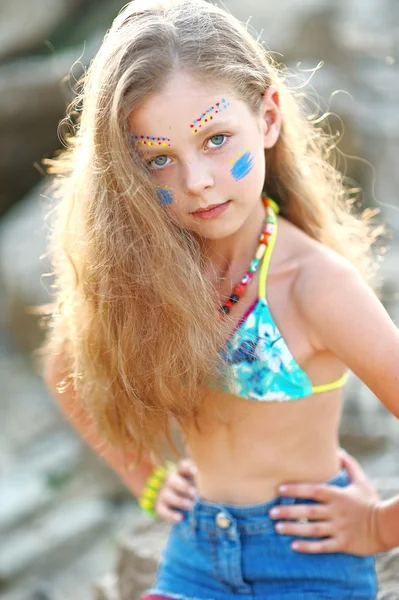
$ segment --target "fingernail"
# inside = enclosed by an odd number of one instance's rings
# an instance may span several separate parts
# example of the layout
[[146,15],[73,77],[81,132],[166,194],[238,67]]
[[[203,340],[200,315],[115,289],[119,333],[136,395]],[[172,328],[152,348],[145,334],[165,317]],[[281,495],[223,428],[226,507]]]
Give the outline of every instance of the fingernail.
[[193,504],[190,500],[186,500],[184,501],[184,505],[187,509],[191,509],[193,505]]
[[189,489],[190,495],[191,493],[194,497],[195,496],[197,492],[196,488],[192,487],[190,487]]
[[277,529],[279,531],[283,531],[284,529],[284,524],[282,523],[278,523],[275,525],[275,529]]
[[281,511],[277,508],[274,508],[270,510],[269,514],[271,517],[275,517],[279,516],[280,512]]
[[174,517],[176,522],[178,522],[182,520],[183,516],[180,514],[178,514]]
[[193,466],[190,467],[190,472],[194,475],[196,475],[198,471],[197,467]]
[[279,489],[279,491],[284,493],[285,492],[288,490],[288,486],[286,485],[280,485],[278,489]]
[[296,542],[294,542],[291,544],[291,548],[294,550],[299,550],[300,548],[299,544]]

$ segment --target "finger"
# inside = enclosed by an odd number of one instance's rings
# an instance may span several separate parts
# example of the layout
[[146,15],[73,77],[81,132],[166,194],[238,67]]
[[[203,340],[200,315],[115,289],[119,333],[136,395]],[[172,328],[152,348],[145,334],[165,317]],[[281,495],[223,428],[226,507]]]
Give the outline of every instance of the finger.
[[156,512],[157,516],[163,519],[172,523],[176,523],[182,521],[184,516],[181,512],[174,510],[170,508],[164,504],[161,504],[156,507]]
[[316,554],[341,552],[345,549],[341,545],[340,539],[335,538],[331,537],[324,540],[316,541],[296,540],[291,544],[291,548],[296,551],[302,553]]
[[194,477],[197,473],[197,468],[193,461],[190,459],[184,459],[179,463],[178,467],[178,471],[181,475],[190,477]]
[[276,524],[275,528],[277,532],[286,535],[305,537],[329,537],[334,533],[332,521],[325,521],[304,523],[287,521],[281,521]]
[[167,483],[167,487],[173,488],[174,491],[184,496],[194,498],[197,492],[196,486],[183,477],[177,472],[173,472],[169,477]]
[[341,449],[339,454],[341,459],[341,466],[347,470],[349,477],[352,482],[363,481],[367,479],[365,474],[357,460],[352,456],[345,451]]
[[280,495],[286,496],[307,499],[312,499],[317,501],[326,503],[338,498],[342,495],[342,489],[336,486],[325,484],[313,484],[291,483],[280,485],[279,489]]
[[169,489],[165,489],[164,491],[160,493],[158,500],[158,504],[164,504],[171,508],[179,508],[183,510],[190,510],[193,506],[193,502],[190,498],[183,497]]
[[331,505],[325,504],[306,504],[302,505],[291,505],[289,506],[283,505],[272,508],[269,514],[273,519],[291,519],[296,520],[301,519],[316,520],[318,521],[331,519],[332,515]]

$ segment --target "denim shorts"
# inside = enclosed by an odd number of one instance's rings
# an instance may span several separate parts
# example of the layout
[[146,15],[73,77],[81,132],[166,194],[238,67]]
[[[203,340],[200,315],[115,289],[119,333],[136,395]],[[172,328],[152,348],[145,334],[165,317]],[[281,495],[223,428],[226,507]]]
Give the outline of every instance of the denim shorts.
[[[310,600],[376,600],[377,586],[374,557],[360,557],[343,553],[325,554],[301,554],[291,549],[290,545],[296,537],[276,533],[275,522],[267,514],[274,505],[302,503],[305,501],[286,497],[277,497],[264,503],[248,505],[234,505],[212,502],[197,497],[191,511],[183,511],[184,519],[172,527],[166,546],[163,551],[155,584],[148,594],[179,600],[229,600],[233,599],[250,600]],[[342,470],[328,484],[344,487],[350,483],[346,471]]]

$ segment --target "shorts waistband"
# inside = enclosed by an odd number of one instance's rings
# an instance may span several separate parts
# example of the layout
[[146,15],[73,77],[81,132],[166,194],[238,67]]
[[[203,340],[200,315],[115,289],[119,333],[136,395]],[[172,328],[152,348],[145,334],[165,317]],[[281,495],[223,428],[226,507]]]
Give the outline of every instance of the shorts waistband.
[[[208,501],[197,495],[192,510],[186,513],[187,517],[192,528],[199,527],[206,530],[214,529],[219,527],[227,529],[230,527],[239,531],[248,533],[264,531],[274,528],[275,524],[274,520],[270,518],[268,513],[273,506],[293,504],[299,502],[303,504],[304,500],[285,496],[277,496],[263,503],[240,505]],[[344,487],[350,483],[349,476],[346,470],[341,469],[336,476],[325,482],[326,484]]]

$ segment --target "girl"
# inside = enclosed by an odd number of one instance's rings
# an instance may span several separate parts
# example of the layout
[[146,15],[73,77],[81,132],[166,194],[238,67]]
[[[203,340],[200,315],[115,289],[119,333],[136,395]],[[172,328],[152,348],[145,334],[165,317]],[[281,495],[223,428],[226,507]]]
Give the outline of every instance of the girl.
[[[373,557],[339,552],[313,555],[297,552],[297,535],[281,535],[270,512],[273,507],[283,511],[296,500],[278,492],[284,481],[315,481],[340,490],[349,485],[348,472],[340,468],[337,435],[347,370],[352,369],[395,415],[399,415],[398,391],[399,333],[365,280],[371,273],[370,247],[378,232],[364,213],[361,219],[352,214],[350,195],[330,159],[332,140],[313,124],[284,83],[282,70],[236,19],[203,0],[136,2],[129,3],[115,20],[91,66],[76,105],[81,112],[79,124],[66,152],[49,169],[59,174],[62,197],[58,205],[51,248],[58,295],[47,350],[47,384],[82,434],[119,472],[148,512],[170,518],[180,511],[164,552],[152,597],[224,600],[232,598],[330,598],[366,600],[377,596]],[[178,452],[173,437],[177,427],[197,474],[184,462],[171,475],[169,466],[159,467],[169,447]],[[335,526],[324,519],[323,504],[317,510],[319,538],[330,537]],[[378,512],[371,507],[364,525],[375,528]]]

